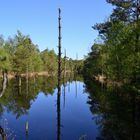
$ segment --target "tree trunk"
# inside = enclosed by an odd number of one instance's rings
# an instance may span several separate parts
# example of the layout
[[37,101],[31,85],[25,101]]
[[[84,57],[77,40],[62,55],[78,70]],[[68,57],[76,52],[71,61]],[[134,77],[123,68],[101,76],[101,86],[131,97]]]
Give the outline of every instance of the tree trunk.
[[2,97],[6,89],[8,81],[7,71],[3,71],[2,73],[3,77],[2,84],[2,89],[0,91],[0,97]]

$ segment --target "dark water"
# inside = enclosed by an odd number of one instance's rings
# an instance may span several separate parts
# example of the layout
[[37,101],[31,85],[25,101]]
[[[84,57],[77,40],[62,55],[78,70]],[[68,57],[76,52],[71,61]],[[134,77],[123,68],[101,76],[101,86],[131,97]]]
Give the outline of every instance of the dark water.
[[127,84],[120,87],[111,86],[107,87],[101,84],[94,82],[88,81],[86,84],[86,90],[90,93],[89,95],[89,99],[88,103],[90,104],[90,109],[93,114],[93,116],[98,113],[98,115],[96,122],[96,126],[97,124],[99,129],[100,127],[100,133],[97,137],[96,139],[99,140],[140,140],[140,94],[139,90],[135,90],[140,88],[140,84],[136,84],[132,83],[131,85]]
[[[61,94],[58,100],[57,85],[57,78],[46,78],[42,77],[37,79],[32,79],[27,83],[22,79],[22,86],[18,89],[14,80],[11,80],[4,94],[0,99],[0,124],[5,130],[7,134],[8,140],[41,140],[84,140],[82,139],[94,140],[99,134],[99,129],[95,119],[93,119],[97,117],[97,113],[93,114],[90,110],[90,105],[87,103],[89,94],[85,92],[85,86],[83,82],[77,80],[77,81],[70,80],[66,82],[66,81],[62,84],[61,89]],[[25,131],[28,123],[28,132]]]

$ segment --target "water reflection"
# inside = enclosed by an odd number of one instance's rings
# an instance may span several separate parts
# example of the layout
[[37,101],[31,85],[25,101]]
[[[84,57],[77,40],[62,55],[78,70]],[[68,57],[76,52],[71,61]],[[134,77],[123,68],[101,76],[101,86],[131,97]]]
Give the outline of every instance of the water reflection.
[[22,86],[18,86],[17,87],[16,82],[13,78],[9,83],[8,87],[5,92],[5,93],[1,99],[0,97],[0,114],[1,112],[1,115],[4,110],[5,107],[6,109],[14,114],[16,114],[15,115],[17,119],[21,116],[25,114],[28,114],[28,110],[29,110],[33,101],[35,101],[39,92],[43,92],[46,96],[49,94],[53,94],[55,89],[57,86],[57,79],[54,77],[53,77],[46,78],[46,76],[44,80],[44,77],[38,77],[40,78],[36,78],[36,82],[32,79],[31,78],[27,84],[26,80],[22,79]]
[[58,87],[57,100],[57,140],[60,140],[61,138],[61,88],[59,84],[58,83]]
[[[83,136],[89,137],[89,139],[95,139],[98,133],[97,127],[91,118],[94,114],[92,115],[89,110],[90,105],[89,107],[86,103],[88,94],[83,94],[84,89],[82,79],[77,77],[76,81],[69,77],[62,82],[58,89],[58,81],[57,77],[34,77],[36,78],[29,79],[28,82],[23,78],[21,83],[21,87],[17,86],[16,80],[12,79],[9,83],[3,95],[0,99],[0,124],[3,129],[8,129],[7,133],[8,137],[8,140],[10,140],[14,137],[15,140],[24,140],[29,139],[27,140],[40,139],[63,140],[67,139],[67,140],[83,138]],[[6,127],[4,122],[5,119],[7,119],[8,124]]]
[[5,131],[0,125],[0,134],[2,138],[2,140],[6,140],[6,136]]
[[97,114],[97,117],[92,118],[97,121],[96,122],[97,126],[98,125],[101,132],[99,136],[98,135],[97,140],[139,140],[140,138],[140,95],[135,93],[130,87],[129,85],[125,85],[124,87],[120,88],[115,88],[115,89],[111,87],[107,89],[103,89],[100,85],[94,82],[90,82],[85,85],[87,85],[87,89],[90,94],[89,93],[89,98],[87,103],[90,105],[90,110],[93,114]]
[[65,108],[66,100],[66,84],[68,83],[63,83],[63,102],[64,100],[63,104],[63,108]]

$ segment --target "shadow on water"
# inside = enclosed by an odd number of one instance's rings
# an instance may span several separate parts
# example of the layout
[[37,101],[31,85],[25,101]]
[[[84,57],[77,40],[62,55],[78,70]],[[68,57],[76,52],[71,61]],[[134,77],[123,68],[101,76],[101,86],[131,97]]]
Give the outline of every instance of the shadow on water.
[[123,87],[119,88],[115,88],[111,87],[107,88],[101,88],[101,84],[94,82],[87,82],[86,85],[86,90],[88,91],[89,95],[87,103],[90,105],[90,110],[94,115],[97,114],[97,115],[98,116],[93,118],[98,126],[100,130],[100,135],[95,139],[100,140],[139,140],[140,138],[140,95],[133,91],[130,85],[124,85]]

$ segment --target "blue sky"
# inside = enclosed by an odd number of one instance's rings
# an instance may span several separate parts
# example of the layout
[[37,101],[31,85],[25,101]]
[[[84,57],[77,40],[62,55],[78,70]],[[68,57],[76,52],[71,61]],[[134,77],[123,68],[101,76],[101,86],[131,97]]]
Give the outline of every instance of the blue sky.
[[94,41],[97,37],[97,32],[90,27],[95,24],[101,22],[107,19],[112,10],[112,6],[106,3],[106,0],[0,0],[0,32],[5,38],[5,39],[9,36],[13,36],[19,29],[23,34],[28,35],[32,38],[34,44],[38,44],[41,51],[47,48],[51,49],[53,48],[57,54],[58,34],[58,8],[60,7],[62,10],[62,52],[66,48],[68,57],[75,59],[77,53],[79,59],[84,58],[90,50],[90,48]]

